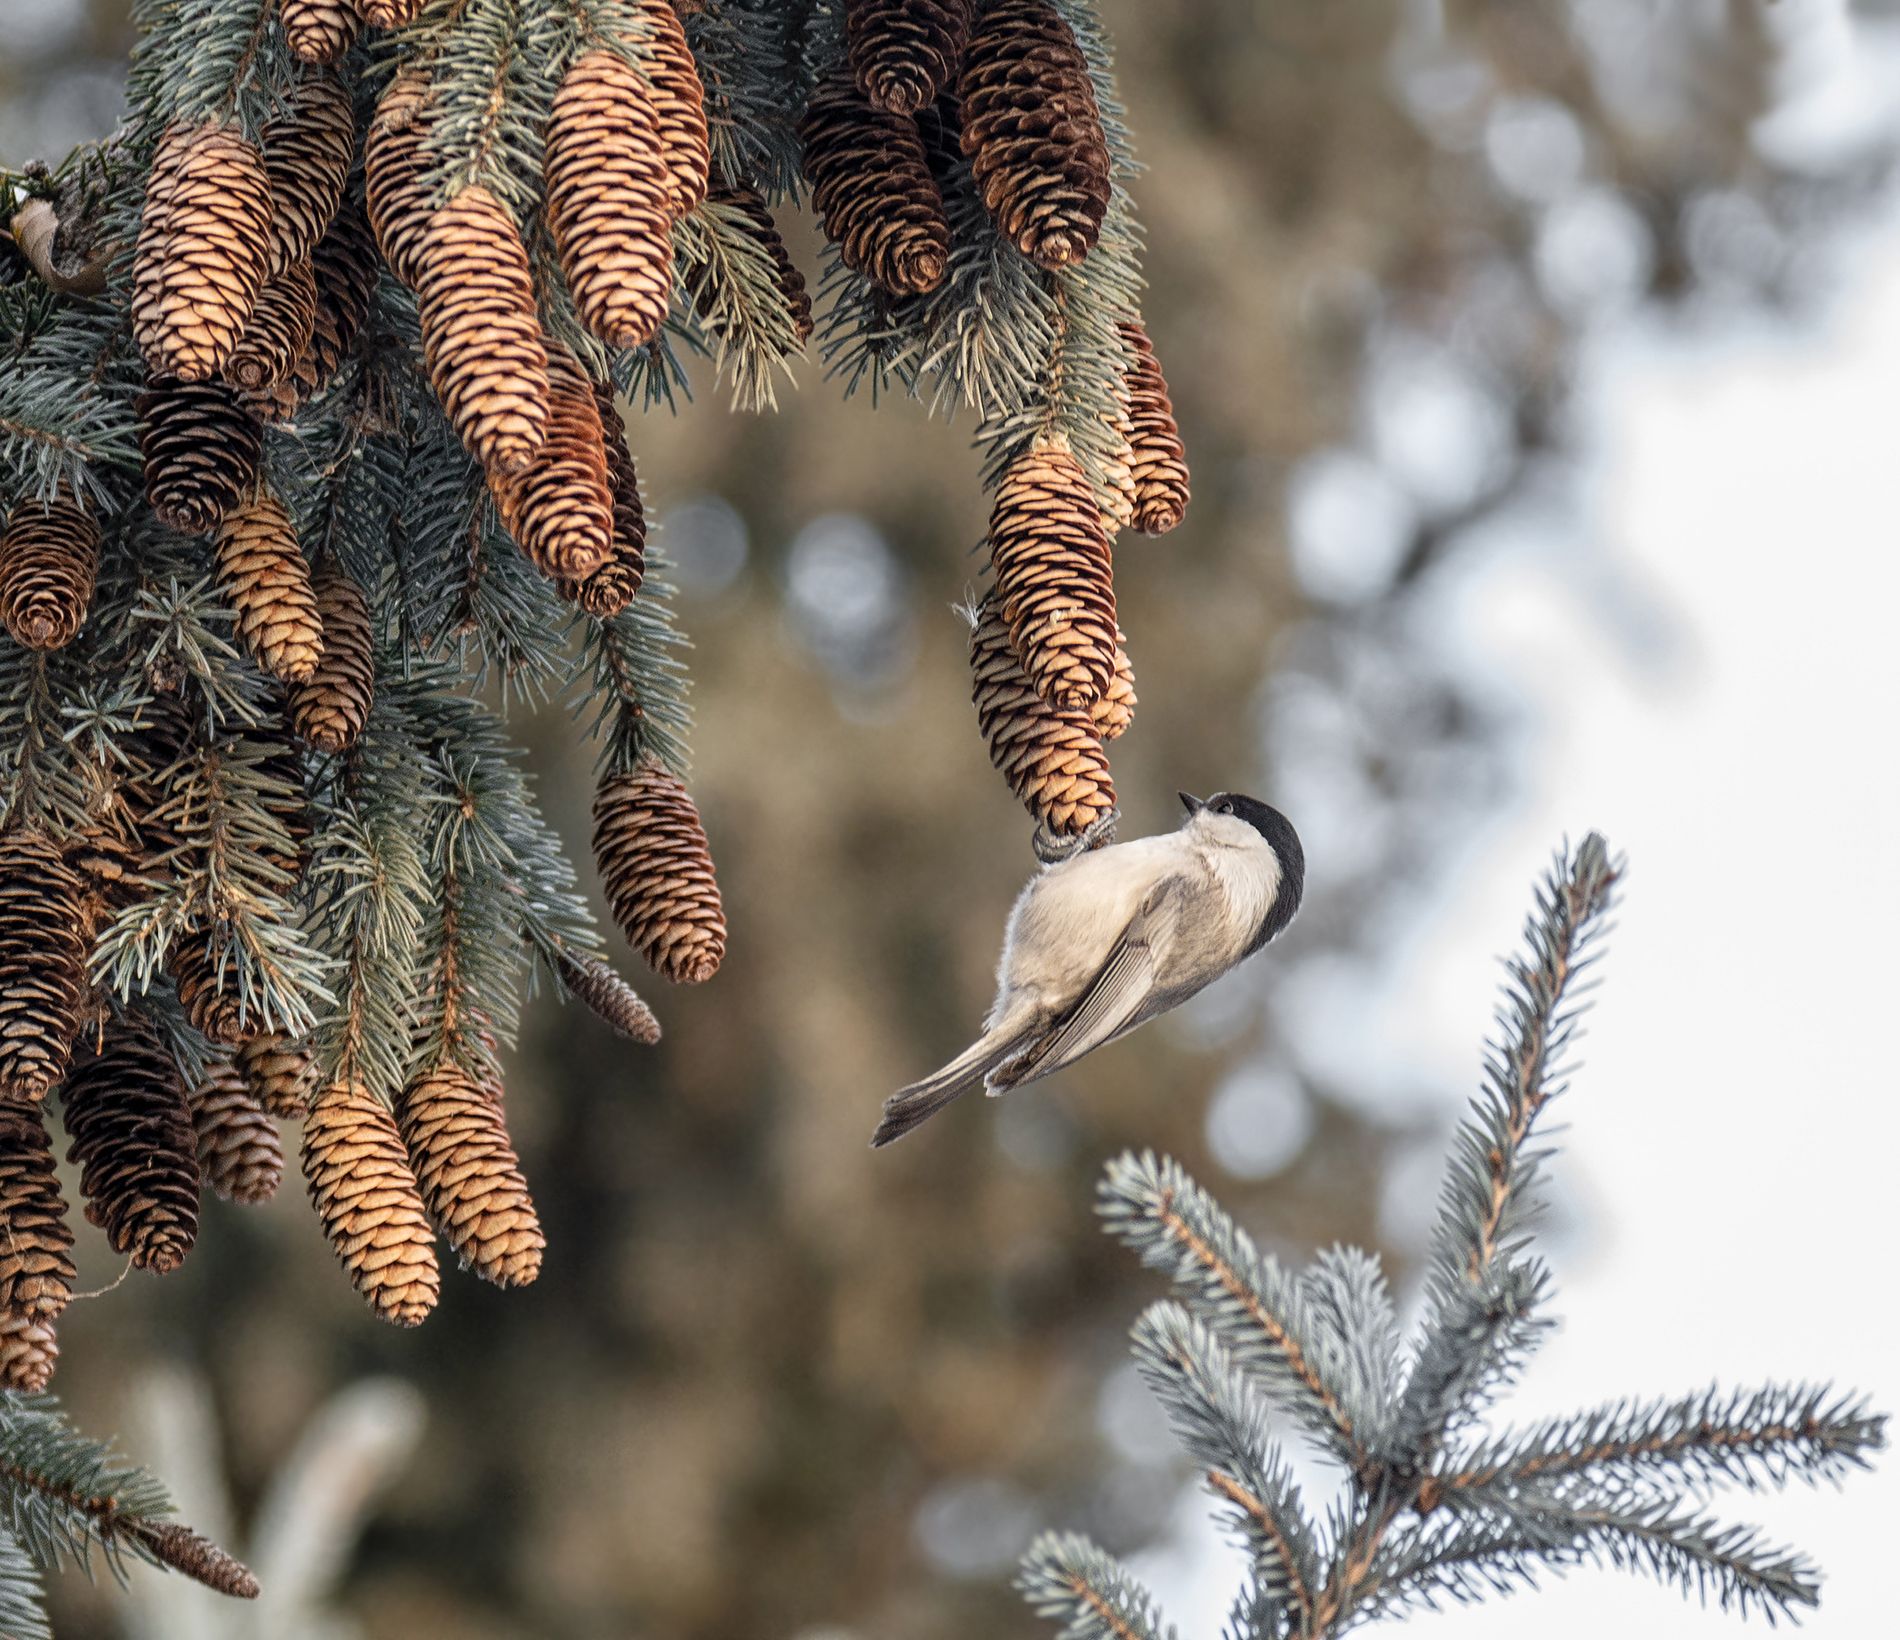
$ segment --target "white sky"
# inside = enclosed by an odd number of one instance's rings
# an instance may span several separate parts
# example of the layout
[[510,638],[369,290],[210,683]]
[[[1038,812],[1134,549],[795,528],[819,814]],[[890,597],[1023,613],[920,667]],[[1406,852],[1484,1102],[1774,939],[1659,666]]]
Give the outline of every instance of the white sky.
[[[1478,835],[1404,935],[1386,992],[1363,1001],[1367,1058],[1416,1065],[1440,1086],[1475,1086],[1477,1040],[1536,875],[1558,837],[1598,828],[1632,867],[1550,1188],[1571,1231],[1555,1247],[1561,1327],[1507,1407],[1521,1419],[1615,1397],[1813,1377],[1866,1389],[1882,1409],[1900,1413],[1900,1329],[1896,1301],[1900,1128],[1890,1050],[1900,922],[1900,641],[1900,227],[1857,248],[1851,288],[1811,327],[1723,328],[1712,342],[1636,327],[1605,338],[1591,359],[1583,408],[1597,454],[1577,539],[1515,538],[1469,556],[1440,591],[1448,635],[1481,680],[1524,700],[1533,724],[1521,803]],[[1716,1508],[1810,1551],[1827,1574],[1822,1605],[1802,1631],[1825,1640],[1893,1633],[1892,1532],[1900,1517],[1900,1456],[1837,1491],[1716,1495]],[[1742,1622],[1625,1574],[1579,1572],[1537,1593],[1413,1620],[1408,1634],[1477,1637],[1535,1631],[1551,1640],[1616,1633],[1737,1634]],[[1177,1546],[1137,1563],[1186,1637],[1216,1635],[1237,1587],[1238,1563],[1196,1523]],[[1664,658],[1629,648],[1603,600],[1631,589],[1672,629]]]

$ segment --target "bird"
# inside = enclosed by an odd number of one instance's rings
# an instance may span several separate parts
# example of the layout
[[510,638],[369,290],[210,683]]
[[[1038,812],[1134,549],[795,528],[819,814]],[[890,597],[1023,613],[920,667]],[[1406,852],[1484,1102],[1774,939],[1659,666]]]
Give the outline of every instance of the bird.
[[1042,869],[1023,890],[1010,913],[999,963],[997,994],[980,1038],[936,1072],[889,1097],[871,1142],[874,1149],[896,1141],[977,1085],[996,1096],[1050,1075],[1185,1001],[1274,939],[1291,923],[1304,893],[1305,859],[1298,833],[1283,813],[1256,798],[1224,791],[1204,800],[1181,792],[1186,818],[1174,832],[1093,849]]

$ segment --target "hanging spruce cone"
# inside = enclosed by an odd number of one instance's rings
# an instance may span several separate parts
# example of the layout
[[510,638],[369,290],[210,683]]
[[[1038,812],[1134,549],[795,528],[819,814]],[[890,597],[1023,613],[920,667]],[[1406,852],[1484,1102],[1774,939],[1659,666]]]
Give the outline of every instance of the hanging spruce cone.
[[433,160],[425,150],[429,97],[427,79],[412,71],[399,71],[379,100],[367,132],[364,157],[366,209],[376,242],[393,274],[412,289],[418,282],[418,255],[434,207],[427,177]]
[[1150,536],[1167,532],[1180,523],[1189,504],[1189,477],[1185,451],[1159,361],[1143,326],[1129,320],[1121,326],[1122,337],[1131,352],[1131,363],[1126,380],[1129,422],[1130,465],[1134,487],[1134,526]]
[[73,1238],[59,1184],[51,1145],[40,1106],[9,1099],[0,1102],[0,1313],[50,1321],[69,1303],[76,1272],[71,1255]]
[[264,283],[244,329],[223,370],[225,380],[246,393],[265,392],[285,379],[310,342],[315,322],[317,291],[312,267],[306,259],[288,265]]
[[240,132],[214,123],[173,123],[161,138],[150,175],[134,262],[133,325],[136,343],[153,373],[173,373],[186,382],[205,381],[217,373],[234,348],[270,265],[272,221],[271,188],[258,152]]
[[400,1129],[421,1194],[432,1221],[463,1263],[487,1281],[502,1287],[525,1285],[538,1276],[546,1243],[498,1105],[463,1069],[445,1062],[422,1074],[405,1090],[399,1105]]
[[375,29],[388,30],[406,26],[418,17],[426,0],[356,0],[365,22]]
[[0,620],[16,642],[31,650],[60,649],[73,640],[85,620],[96,581],[100,536],[98,523],[67,491],[61,491],[47,504],[25,499],[15,506],[0,537]]
[[847,0],[845,12],[848,59],[857,84],[872,105],[893,114],[914,115],[929,105],[956,76],[970,29],[973,0]]
[[162,1565],[229,1598],[252,1600],[260,1595],[260,1584],[248,1567],[210,1540],[176,1520],[148,1521],[139,1522],[132,1530],[140,1541]]
[[221,970],[216,956],[221,943],[202,931],[182,933],[171,945],[166,965],[176,984],[179,998],[193,1027],[214,1043],[231,1047],[256,1029],[256,1018],[241,1006],[235,967],[227,957]]
[[1115,808],[1115,794],[1100,734],[1085,713],[1053,707],[1030,685],[1010,644],[1008,631],[992,594],[979,608],[971,636],[972,691],[980,728],[993,763],[1028,810],[1056,835],[1077,836]]
[[205,534],[215,527],[254,484],[261,454],[260,429],[227,383],[215,380],[188,384],[173,376],[154,376],[136,401],[146,500],[162,524],[188,534]]
[[251,1094],[244,1076],[229,1062],[214,1062],[188,1096],[199,1162],[205,1182],[223,1199],[242,1205],[258,1204],[273,1196],[283,1176],[284,1158],[276,1124]]
[[306,681],[313,675],[323,650],[324,634],[308,569],[289,514],[273,493],[259,486],[242,505],[225,517],[216,540],[216,564],[221,591],[236,611],[238,633],[246,649],[264,671],[290,684]]
[[342,58],[356,39],[362,25],[362,20],[352,0],[280,0],[279,15],[290,51],[304,62],[329,66]]
[[310,398],[327,387],[344,359],[350,353],[369,313],[380,270],[375,242],[360,198],[347,196],[328,230],[317,245],[312,258],[318,293],[311,340],[305,356],[309,378],[303,397]]
[[1125,648],[1126,637],[1118,631],[1114,673],[1107,690],[1090,708],[1090,721],[1104,743],[1119,738],[1132,723],[1135,708],[1138,703],[1132,666]]
[[960,81],[963,153],[972,159],[975,184],[1003,234],[1026,256],[1044,268],[1059,269],[1080,261],[1097,243],[1110,198],[1111,160],[1086,60],[1070,28],[1048,0],[998,0],[984,9],[971,34]]
[[563,77],[548,124],[545,156],[546,214],[564,276],[583,324],[609,346],[641,348],[657,334],[667,314],[673,280],[669,176],[651,92],[638,73],[616,53],[596,49],[577,58]]
[[647,1046],[658,1042],[662,1031],[651,1009],[619,974],[601,959],[590,956],[576,957],[563,950],[559,957],[560,978],[569,992],[621,1037]]
[[129,1254],[136,1267],[163,1274],[175,1269],[190,1251],[197,1232],[200,1182],[195,1135],[175,1060],[148,1026],[117,1020],[107,1027],[102,1049],[82,1060],[67,1078],[62,1091],[65,1126],[70,1139],[68,1160],[79,1165],[88,1221],[104,1230],[115,1253]]
[[86,993],[85,962],[88,951],[81,932],[83,884],[52,844],[36,832],[14,830],[0,836],[0,1100],[39,1100],[67,1071]]
[[0,1388],[37,1393],[47,1386],[57,1361],[58,1347],[53,1327],[48,1323],[18,1314],[0,1312]]
[[315,246],[337,213],[354,156],[356,131],[351,92],[340,77],[328,70],[307,71],[289,91],[282,113],[265,125],[260,148],[273,202],[272,241],[274,270],[308,263]]
[[431,383],[462,440],[490,474],[506,477],[524,469],[544,442],[549,416],[548,360],[526,253],[512,216],[484,187],[468,186],[430,217],[416,256],[419,314]]
[[710,174],[709,132],[704,107],[704,89],[680,19],[666,0],[635,0],[648,34],[645,68],[666,163],[672,215],[676,220],[692,213],[706,197]]
[[[802,348],[815,330],[812,303],[803,274],[794,263],[763,197],[749,184],[726,183],[715,186],[709,196],[713,203],[726,207],[735,214],[744,230],[775,269],[778,288],[792,323],[795,339]],[[701,320],[710,318],[710,291],[702,279],[694,302]]]
[[632,772],[608,777],[600,784],[594,807],[593,852],[617,926],[654,969],[675,982],[699,984],[715,974],[725,953],[726,926],[707,839],[694,802],[677,776],[649,761]]
[[827,237],[837,246],[844,262],[895,295],[930,292],[942,282],[949,260],[950,232],[938,184],[932,176],[914,120],[874,109],[848,75],[840,74],[815,90],[800,126],[804,172]]
[[323,752],[339,752],[354,744],[366,724],[374,697],[374,640],[369,611],[361,589],[340,568],[330,564],[317,572],[312,581],[324,641],[318,664],[308,678],[291,686],[288,695],[291,724],[296,735]]
[[998,599],[1018,655],[1031,682],[1052,704],[1085,711],[1107,691],[1115,668],[1115,603],[1108,543],[1089,480],[1065,442],[1059,436],[1042,439],[1010,463],[998,487],[990,522],[990,544]]
[[587,613],[602,621],[622,612],[632,601],[644,580],[646,525],[635,462],[626,444],[621,419],[610,388],[594,386],[595,405],[601,420],[612,502],[612,549],[606,561],[582,580],[556,580],[561,596],[579,603]]
[[315,1064],[307,1049],[279,1035],[261,1035],[242,1042],[236,1049],[233,1062],[255,1102],[271,1116],[286,1119],[303,1119],[316,1092]]
[[436,1304],[439,1280],[431,1229],[394,1120],[383,1103],[359,1082],[337,1082],[325,1088],[311,1106],[302,1135],[302,1170],[325,1233],[354,1284],[381,1319],[403,1326],[417,1326]]
[[606,439],[594,386],[567,352],[557,345],[549,359],[548,425],[543,445],[519,473],[490,480],[503,525],[538,569],[557,581],[587,581],[614,555],[615,502]]

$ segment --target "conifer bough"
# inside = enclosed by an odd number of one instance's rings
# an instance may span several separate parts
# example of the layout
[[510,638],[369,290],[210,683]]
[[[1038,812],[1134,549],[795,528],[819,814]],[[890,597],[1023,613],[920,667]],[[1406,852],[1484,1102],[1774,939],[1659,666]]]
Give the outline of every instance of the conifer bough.
[[[1577,1023],[1576,980],[1596,958],[1623,868],[1595,833],[1559,857],[1539,887],[1522,954],[1511,961],[1482,1091],[1457,1136],[1434,1233],[1421,1336],[1407,1352],[1378,1261],[1354,1249],[1333,1248],[1302,1273],[1283,1270],[1174,1160],[1128,1153],[1110,1165],[1097,1203],[1108,1230],[1172,1283],[1176,1296],[1152,1304],[1134,1326],[1134,1358],[1248,1561],[1231,1640],[1329,1640],[1368,1621],[1536,1586],[1538,1574],[1593,1562],[1646,1573],[1696,1598],[1774,1621],[1817,1604],[1820,1577],[1808,1559],[1704,1513],[1702,1496],[1725,1482],[1753,1489],[1844,1478],[1885,1446],[1887,1421],[1855,1396],[1808,1384],[1628,1401],[1492,1434],[1482,1416],[1548,1330],[1548,1272],[1529,1241],[1546,1147],[1534,1130],[1568,1082]],[[1155,1640],[1173,1632],[1132,1574],[1087,1538],[1048,1533],[1029,1548],[1018,1584],[1033,1606],[1075,1640]],[[1283,1451],[1286,1430],[1297,1430],[1346,1474],[1344,1494],[1313,1505]]]
[[[1129,727],[1135,696],[1111,581],[1110,533],[1178,519],[1187,480],[1169,404],[1142,330],[1134,168],[1102,34],[1087,0],[851,0],[788,30],[777,6],[612,0],[553,6],[424,6],[409,0],[137,0],[126,129],[48,169],[20,221],[97,246],[100,277],[72,281],[12,260],[0,285],[0,386],[12,459],[0,484],[0,1247],[0,1351],[9,1383],[43,1382],[68,1278],[67,1212],[47,1171],[49,1119],[63,1110],[88,1216],[145,1270],[171,1270],[194,1244],[203,1187],[245,1203],[270,1194],[283,1165],[278,1120],[302,1121],[302,1163],[324,1232],[378,1314],[411,1324],[436,1301],[435,1235],[484,1276],[519,1284],[539,1269],[542,1234],[501,1112],[499,1059],[516,1037],[529,965],[635,1042],[658,1038],[654,1014],[607,962],[576,873],[538,806],[505,713],[567,692],[601,738],[593,848],[616,926],[664,978],[703,983],[724,958],[727,922],[689,770],[682,649],[622,410],[673,398],[693,354],[756,411],[812,342],[847,387],[886,384],[972,416],[987,466],[996,585],[975,645],[977,718],[995,764],[1044,831],[1076,836],[1114,811],[1105,743]],[[829,243],[809,287],[778,228],[811,204]]]

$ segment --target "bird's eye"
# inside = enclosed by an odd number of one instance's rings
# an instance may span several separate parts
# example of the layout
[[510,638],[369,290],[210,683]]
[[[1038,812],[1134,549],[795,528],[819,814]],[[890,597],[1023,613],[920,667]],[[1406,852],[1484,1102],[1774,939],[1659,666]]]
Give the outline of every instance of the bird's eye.
[[1214,812],[1225,815],[1232,813],[1232,805],[1225,798],[1213,804]]

